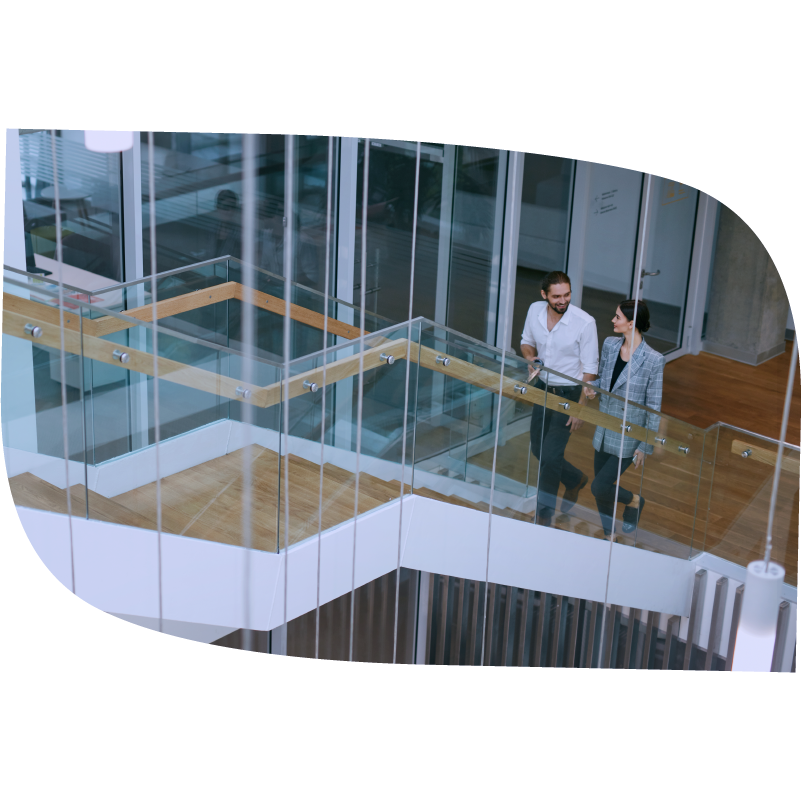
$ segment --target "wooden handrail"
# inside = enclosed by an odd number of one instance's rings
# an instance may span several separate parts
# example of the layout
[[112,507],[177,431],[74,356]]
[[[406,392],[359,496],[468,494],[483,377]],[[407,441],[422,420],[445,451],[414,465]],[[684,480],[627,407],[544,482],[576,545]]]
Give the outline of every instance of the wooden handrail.
[[[736,439],[732,441],[731,452],[736,454],[742,457],[744,453],[748,454],[747,459],[756,461],[762,464],[772,467],[776,467],[777,453],[778,452]],[[799,476],[799,460],[798,456],[794,457],[785,454],[782,459],[782,470]]]
[[[154,359],[153,354],[122,346],[117,343],[86,334],[82,337],[78,331],[64,328],[64,348],[66,352],[80,356],[83,347],[83,355],[87,358],[147,375],[154,376]],[[258,388],[198,367],[188,365],[163,357],[157,357],[159,378],[171,382],[234,400],[243,400],[236,391],[239,386],[252,391],[248,402],[254,403],[254,396]],[[56,349],[61,349],[61,332],[59,326],[41,319],[37,320],[27,316],[4,310],[3,319],[3,333],[31,341],[36,344]],[[33,340],[25,330],[25,325],[32,321],[42,329],[41,336]],[[123,350],[129,357],[127,363],[122,363],[113,356],[114,350]]]
[[[572,402],[567,410],[563,408],[564,399],[527,384],[525,394],[516,393],[515,386],[525,382],[504,376],[502,390],[499,373],[451,356],[447,366],[437,360],[441,354],[434,349],[412,343],[410,350],[412,361],[424,367],[488,391],[528,405],[538,405],[620,434],[622,423],[620,419],[585,405]],[[130,359],[124,366],[110,354],[120,346],[101,337],[136,325],[109,315],[95,320],[84,319],[84,356],[152,376],[152,354],[125,347]],[[36,322],[43,330],[43,337],[35,342],[55,348],[60,348],[58,309],[4,293],[5,310],[3,328],[5,333],[29,339],[23,328],[26,322]],[[166,380],[239,401],[244,399],[235,391],[242,383],[203,369],[159,357],[159,375]],[[243,288],[236,281],[157,302],[157,314],[160,319],[228,299],[243,299]],[[397,360],[405,358],[407,339],[388,340],[378,333],[364,352],[364,371],[382,366],[381,353],[392,355]],[[674,437],[665,437],[664,443],[656,441],[658,433],[640,426],[632,425],[625,435],[675,454],[688,444]],[[359,373],[359,353],[354,354],[326,366],[326,383],[330,385]],[[247,402],[263,408],[280,403],[282,388],[279,382],[265,387],[247,386],[252,392]],[[322,386],[322,367],[290,378],[289,398],[294,398],[308,391],[303,385],[305,380]],[[290,303],[290,318],[318,329],[324,328],[324,315]],[[283,316],[287,305],[282,300],[253,289],[253,301],[258,307]],[[66,351],[80,354],[79,317],[65,311],[65,329],[78,338],[65,340]],[[328,318],[329,333],[349,339],[356,339],[362,331],[341,321]],[[153,307],[149,304],[126,312],[126,316],[148,321]]]
[[[234,282],[228,282],[205,289],[201,289],[188,293],[159,301],[156,304],[158,320],[234,298],[238,284]],[[93,324],[89,333],[101,337],[133,327],[136,323],[123,320],[113,316],[105,316],[88,322]],[[153,322],[153,304],[147,304],[122,312],[126,316],[142,322]]]

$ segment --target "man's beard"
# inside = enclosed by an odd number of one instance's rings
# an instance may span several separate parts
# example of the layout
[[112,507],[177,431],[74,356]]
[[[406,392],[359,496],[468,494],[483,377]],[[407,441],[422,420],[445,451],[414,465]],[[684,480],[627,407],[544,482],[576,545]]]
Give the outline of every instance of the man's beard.
[[557,314],[562,315],[566,312],[570,305],[570,301],[568,301],[563,310],[562,308],[561,310],[549,301],[548,302],[549,307]]

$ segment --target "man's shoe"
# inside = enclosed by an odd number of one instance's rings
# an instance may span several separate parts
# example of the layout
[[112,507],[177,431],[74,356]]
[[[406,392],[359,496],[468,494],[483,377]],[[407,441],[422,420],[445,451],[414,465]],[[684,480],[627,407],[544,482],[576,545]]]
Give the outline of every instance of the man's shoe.
[[548,527],[552,527],[552,515],[545,515],[538,512],[536,516],[536,524]]
[[588,484],[588,477],[583,473],[581,479],[575,487],[565,490],[562,501],[561,508],[561,513],[567,513],[572,509],[576,502],[580,491]]
[[640,516],[644,506],[645,500],[641,495],[638,508],[628,506],[624,509],[623,516],[622,531],[625,533],[632,533],[637,527]]

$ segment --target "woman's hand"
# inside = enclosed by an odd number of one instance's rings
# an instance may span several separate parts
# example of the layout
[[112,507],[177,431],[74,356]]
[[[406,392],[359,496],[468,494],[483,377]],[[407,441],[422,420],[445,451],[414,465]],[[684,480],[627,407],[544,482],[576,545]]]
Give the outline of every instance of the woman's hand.
[[640,450],[635,450],[633,458],[633,463],[635,468],[639,469],[643,467],[645,459],[645,454]]
[[586,398],[590,400],[594,399],[597,394],[595,390],[588,387],[584,387],[583,392]]

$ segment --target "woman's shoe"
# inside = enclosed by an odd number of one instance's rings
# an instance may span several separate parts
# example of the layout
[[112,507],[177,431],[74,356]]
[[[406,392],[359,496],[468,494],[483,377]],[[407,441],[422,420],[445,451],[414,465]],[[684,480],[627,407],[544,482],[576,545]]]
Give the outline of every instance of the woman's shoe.
[[625,533],[632,533],[637,527],[641,513],[643,509],[645,501],[644,497],[640,496],[639,504],[638,508],[627,506],[624,510],[623,514],[622,531]]

